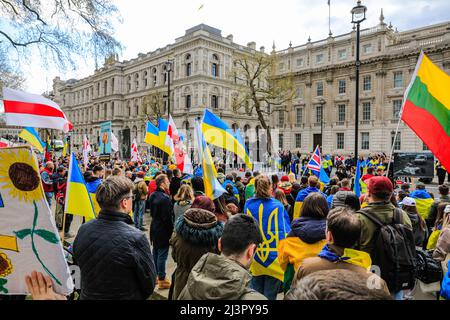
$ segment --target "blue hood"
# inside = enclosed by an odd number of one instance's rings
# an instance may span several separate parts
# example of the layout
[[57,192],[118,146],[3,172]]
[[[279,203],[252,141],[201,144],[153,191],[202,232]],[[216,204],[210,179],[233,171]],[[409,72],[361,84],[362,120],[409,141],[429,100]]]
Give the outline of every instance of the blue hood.
[[308,187],[308,188],[301,190],[298,194],[296,200],[296,202],[303,202],[305,199],[310,193],[317,192],[321,194],[326,198],[326,196],[318,189],[314,187]]
[[324,219],[320,220],[307,217],[300,217],[292,222],[292,229],[288,236],[289,237],[298,237],[304,242],[309,244],[313,244],[317,242],[326,238],[326,220]]
[[429,193],[425,190],[416,190],[410,194],[411,199],[412,198],[419,199],[430,199],[431,197]]

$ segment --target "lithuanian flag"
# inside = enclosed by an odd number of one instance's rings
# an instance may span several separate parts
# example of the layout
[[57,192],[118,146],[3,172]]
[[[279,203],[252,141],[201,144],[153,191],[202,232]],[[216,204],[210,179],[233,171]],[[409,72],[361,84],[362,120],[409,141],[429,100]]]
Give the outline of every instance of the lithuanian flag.
[[402,115],[402,119],[417,135],[428,147],[444,166],[450,168],[450,81],[450,77],[433,63],[423,52],[420,55],[418,63],[410,84],[405,94],[405,100]]

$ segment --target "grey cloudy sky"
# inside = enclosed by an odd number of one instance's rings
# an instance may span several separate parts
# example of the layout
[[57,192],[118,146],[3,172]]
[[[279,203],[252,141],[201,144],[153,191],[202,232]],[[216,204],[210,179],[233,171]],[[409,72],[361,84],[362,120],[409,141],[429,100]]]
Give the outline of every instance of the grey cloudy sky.
[[[243,45],[255,40],[258,48],[264,45],[270,51],[274,39],[278,50],[287,48],[291,40],[294,47],[305,43],[310,35],[313,42],[328,37],[328,9],[327,0],[177,0],[115,0],[119,8],[124,23],[116,25],[116,35],[125,48],[120,56],[120,60],[128,60],[136,57],[139,52],[146,53],[174,42],[175,38],[183,36],[186,29],[201,23],[205,23],[221,30],[223,37],[233,33],[235,42]],[[368,20],[363,23],[363,28],[375,26],[378,22],[381,8],[383,8],[386,24],[390,22],[401,31],[450,20],[450,0],[367,0],[362,3],[368,7]],[[94,70],[94,61],[81,62],[79,69],[63,73],[52,69],[45,70],[38,67],[38,60],[29,67],[24,66],[24,74],[27,79],[26,88],[29,92],[38,93],[51,89],[52,79],[59,74],[63,80],[71,78],[81,78],[92,74]],[[331,19],[333,35],[350,32],[352,27],[350,10],[356,4],[356,0],[331,0]]]

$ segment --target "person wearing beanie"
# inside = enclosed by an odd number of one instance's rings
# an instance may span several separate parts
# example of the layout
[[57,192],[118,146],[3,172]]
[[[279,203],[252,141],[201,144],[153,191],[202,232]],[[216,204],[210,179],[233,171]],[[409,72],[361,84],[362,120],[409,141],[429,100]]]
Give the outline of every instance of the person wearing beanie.
[[185,286],[190,273],[192,269],[203,255],[207,253],[219,253],[218,246],[218,241],[223,232],[224,224],[218,220],[214,212],[214,204],[209,198],[200,196],[196,198],[191,207],[185,212],[183,216],[179,217],[175,223],[175,232],[170,241],[172,248],[172,256],[177,265],[172,278],[172,285],[169,292],[169,300],[176,300]]
[[286,176],[282,176],[279,184],[278,189],[282,191],[283,192],[290,207],[293,209],[295,205],[295,199],[292,195],[292,185],[289,177],[285,175]]
[[427,238],[427,228],[425,222],[420,215],[417,210],[416,201],[414,198],[409,197],[405,197],[402,201],[402,208],[408,215],[411,221],[414,235],[415,243],[417,247],[423,247],[424,243]]

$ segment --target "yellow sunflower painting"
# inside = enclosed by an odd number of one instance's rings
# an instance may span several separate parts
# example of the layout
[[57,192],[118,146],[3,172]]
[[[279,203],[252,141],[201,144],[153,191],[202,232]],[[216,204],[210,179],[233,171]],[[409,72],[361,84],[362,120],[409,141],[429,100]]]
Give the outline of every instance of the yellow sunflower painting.
[[0,251],[0,278],[6,277],[7,276],[13,272],[13,266],[10,260],[6,254]]
[[9,150],[6,152],[0,152],[0,190],[6,190],[10,196],[21,201],[28,203],[41,200],[44,197],[40,187],[40,177],[35,160],[27,148],[18,148],[16,149]]

